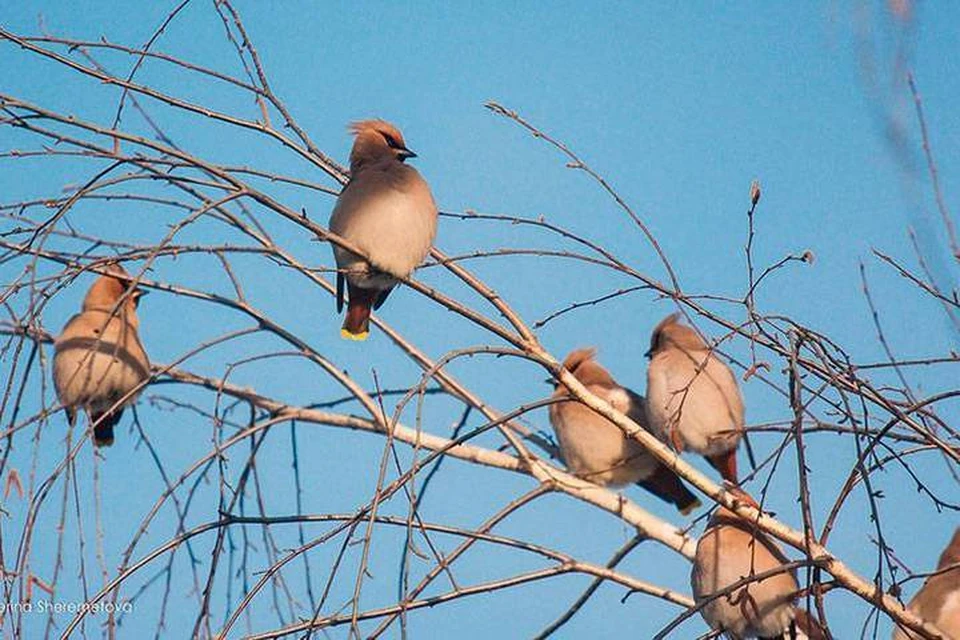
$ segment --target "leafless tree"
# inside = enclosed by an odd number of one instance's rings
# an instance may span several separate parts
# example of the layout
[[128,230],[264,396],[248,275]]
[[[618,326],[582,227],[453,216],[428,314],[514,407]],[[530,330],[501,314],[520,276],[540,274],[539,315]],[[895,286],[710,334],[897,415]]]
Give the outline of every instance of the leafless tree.
[[[9,515],[0,526],[5,634],[22,637],[119,634],[128,603],[149,602],[158,638],[175,618],[190,620],[193,636],[273,638],[343,628],[352,638],[405,633],[413,612],[577,573],[590,578],[576,601],[557,604],[541,637],[548,637],[573,618],[603,582],[674,606],[658,637],[680,637],[679,625],[698,611],[689,595],[617,567],[641,544],[658,558],[692,558],[696,525],[663,520],[634,500],[566,473],[542,421],[549,394],[516,403],[466,385],[454,372],[480,368],[492,377],[549,376],[643,445],[711,501],[728,507],[789,547],[804,578],[801,597],[828,627],[833,594],[852,593],[867,613],[864,636],[884,617],[931,639],[938,631],[903,608],[899,586],[907,580],[883,532],[888,509],[871,483],[876,474],[893,467],[913,481],[929,510],[957,510],[960,438],[948,412],[958,394],[956,352],[901,358],[888,347],[879,318],[874,329],[888,356],[884,361],[858,362],[837,340],[757,304],[758,291],[814,257],[802,248],[767,266],[756,262],[754,218],[763,205],[758,183],[744,190],[746,286],[741,296],[710,295],[681,289],[680,276],[643,218],[573,149],[508,107],[492,102],[485,106],[602,189],[658,259],[657,277],[589,237],[542,218],[463,211],[442,211],[445,225],[500,225],[524,230],[529,246],[481,248],[456,256],[434,249],[430,262],[404,283],[411,305],[442,310],[467,341],[427,354],[412,322],[402,331],[376,316],[373,323],[384,338],[368,371],[346,373],[323,342],[334,332],[331,244],[352,248],[322,224],[348,172],[318,146],[276,93],[239,12],[226,0],[211,4],[234,54],[234,74],[167,52],[159,45],[189,0],[183,1],[142,45],[0,31],[2,55],[35,56],[107,108],[89,119],[0,92],[1,163],[29,178],[54,162],[69,166],[77,181],[55,194],[0,203],[3,394],[0,399],[4,444],[0,465]],[[541,342],[537,331],[569,313],[589,313],[641,290],[670,301],[751,384],[761,385],[780,398],[783,420],[752,425],[750,489],[770,511],[766,491],[776,477],[797,483],[799,501],[776,503],[777,517],[735,502],[720,484],[582,386]],[[167,417],[163,427],[135,417],[132,432],[143,473],[160,481],[126,478],[127,487],[104,483],[111,461],[92,448],[84,422],[70,432],[49,382],[52,338],[85,282],[121,261],[164,316],[166,338],[181,340],[180,355],[155,365],[141,401]],[[508,257],[537,259],[555,269],[597,269],[608,275],[611,286],[587,299],[556,301],[554,310],[532,321],[471,269],[471,264]],[[502,532],[505,521],[549,497],[580,501],[636,532],[602,564],[551,548],[547,531],[512,537]],[[375,433],[379,460],[362,468],[372,494],[348,508],[327,510],[339,488],[304,485],[304,470],[329,463],[301,455],[303,440],[330,438],[332,457],[352,457],[333,430]],[[447,522],[430,518],[422,503],[442,472],[479,479],[506,471],[521,477],[519,492],[488,513],[465,498],[463,513]],[[831,506],[825,519],[813,517],[807,440],[824,432],[853,447],[842,491],[816,499]],[[954,328],[960,328],[958,294],[933,278],[919,252],[913,263],[877,250],[875,264],[903,277],[903,287],[936,303]],[[867,511],[873,528],[862,537],[877,546],[876,567],[853,567],[830,539],[845,511]],[[929,176],[957,268],[960,258],[915,80],[910,78]],[[458,574],[459,560],[470,551],[519,557],[514,574],[481,580]],[[55,615],[28,615],[14,605],[39,600],[38,589],[51,598],[75,597],[97,611],[78,610],[64,627]],[[241,137],[263,165],[233,161],[201,141],[224,135]],[[393,602],[365,605],[374,557],[380,569],[375,581],[396,584]],[[942,389],[919,389],[912,374],[934,366],[944,371]],[[141,71],[156,64],[178,83],[147,83]],[[123,510],[124,531],[105,530],[103,512]],[[305,381],[306,391],[272,383],[271,371]],[[203,97],[210,86],[232,97],[229,105],[213,104]],[[877,319],[877,307],[864,269],[863,293]],[[191,426],[190,449],[172,445],[184,436],[183,424]],[[242,360],[225,358],[225,345],[241,350]]]

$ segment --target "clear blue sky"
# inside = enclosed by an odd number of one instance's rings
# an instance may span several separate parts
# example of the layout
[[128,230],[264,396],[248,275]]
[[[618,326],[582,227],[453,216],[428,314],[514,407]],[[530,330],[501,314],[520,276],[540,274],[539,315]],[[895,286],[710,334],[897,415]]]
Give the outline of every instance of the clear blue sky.
[[[960,164],[960,77],[956,74],[960,11],[955,4],[924,5],[905,32],[885,12],[886,3],[739,3],[714,11],[690,3],[344,3],[240,2],[238,7],[278,94],[323,150],[345,163],[351,142],[344,125],[358,118],[380,116],[400,125],[442,209],[539,216],[589,236],[648,274],[665,277],[650,247],[607,195],[547,146],[482,107],[487,100],[498,100],[568,144],[609,181],[654,231],[688,292],[743,296],[746,279],[743,251],[750,181],[759,178],[764,192],[756,219],[755,257],[761,267],[808,248],[817,257],[813,265],[792,265],[772,276],[757,298],[761,313],[787,315],[834,338],[861,364],[884,359],[861,287],[859,264],[863,263],[887,339],[898,357],[942,356],[960,344],[941,309],[871,255],[875,247],[916,268],[906,229],[913,227],[942,286],[956,286],[960,269],[950,264],[921,153],[919,133],[897,54],[899,46],[919,83],[947,203],[955,208]],[[369,388],[374,367],[384,387],[408,387],[418,374],[380,334],[361,346],[340,341],[332,301],[253,259],[237,262],[252,302],[287,324]],[[528,638],[564,610],[588,581],[567,577],[410,614],[411,637]],[[622,382],[642,391],[649,330],[673,307],[642,292],[556,320],[538,334],[556,356],[588,343],[599,347],[601,359]],[[298,430],[306,512],[349,511],[372,495],[382,438],[303,425]],[[597,269],[547,259],[499,258],[469,264],[531,322],[563,306],[632,284]],[[139,45],[149,37],[173,3],[20,2],[5,8],[1,23],[13,32],[53,34]],[[163,486],[148,451],[136,444],[127,419],[102,465],[106,565],[111,569]],[[955,511],[938,514],[902,469],[892,466],[874,476],[887,543],[916,572],[930,568],[959,519]],[[631,533],[615,517],[555,495],[515,515],[499,529],[602,564]],[[76,77],[4,43],[0,48],[0,91],[109,124],[118,91]],[[425,519],[471,527],[532,486],[530,479],[448,461],[422,506]],[[271,143],[158,108],[154,114],[181,146],[200,156],[321,180],[317,171]],[[155,294],[142,305],[143,339],[154,361],[169,362],[202,340],[246,324],[205,305]],[[210,448],[210,422],[184,410],[146,401],[152,395],[214,403],[193,391],[166,385],[146,391],[137,411],[169,471],[179,472]],[[621,604],[622,589],[606,586],[557,637],[650,637],[676,614],[675,608],[638,595]],[[455,346],[489,339],[411,291],[399,291],[384,309],[384,316],[435,358]],[[240,73],[212,5],[195,0],[170,26],[154,47],[230,73]],[[531,366],[477,359],[455,364],[451,371],[504,411],[547,394],[542,373]],[[303,363],[287,359],[240,367],[230,379],[295,403],[323,402],[342,392]],[[89,178],[90,169],[72,161],[0,161],[2,201],[49,196]],[[116,238],[156,243],[176,218],[161,209],[85,205],[70,215],[75,227]],[[556,247],[543,233],[504,225],[442,219],[437,245],[450,254],[500,247]],[[819,434],[808,442],[815,521],[821,524],[855,458],[851,439]],[[258,115],[250,100],[148,61],[137,78],[157,87],[252,119]],[[873,577],[878,562],[865,500],[856,499],[844,512],[829,545],[863,576]],[[283,426],[258,455],[258,469],[276,515],[294,512],[288,426]],[[636,577],[688,591],[688,564],[646,542],[621,566]],[[400,536],[378,532],[364,606],[392,603]],[[454,571],[463,585],[532,567],[526,556],[473,551]],[[155,277],[230,293],[215,263],[187,257],[158,264]],[[233,343],[190,361],[188,368],[221,377],[227,364],[279,346],[260,338]],[[168,631],[181,638],[193,627],[190,569],[179,554]],[[827,611],[837,638],[858,637],[868,609],[849,595],[829,595]],[[790,418],[784,400],[755,381],[744,385],[749,424]],[[772,478],[769,508],[797,527],[796,472],[785,463]],[[39,576],[51,576],[60,496],[44,506],[33,567]],[[162,587],[154,584],[123,623],[122,638],[152,632]],[[270,227],[310,265],[330,266],[329,247],[312,243],[287,224]],[[921,478],[954,500],[958,489],[940,457],[926,453],[914,458]],[[957,384],[956,364],[910,371],[910,381],[922,396]],[[88,279],[53,299],[42,316],[46,327],[57,331],[77,307]],[[325,223],[333,199],[277,186],[272,192]],[[44,478],[62,453],[63,416],[45,425],[38,473]],[[432,400],[425,418],[428,430],[446,436],[455,415],[453,402]],[[217,516],[214,475],[187,519],[196,525]],[[177,533],[172,511],[166,511],[138,549],[143,553]],[[7,502],[13,521],[4,527],[4,556],[12,558],[26,506]],[[67,548],[62,597],[74,596],[78,548]],[[255,631],[277,626],[267,597],[253,609]],[[310,556],[317,586],[336,550],[332,546]],[[183,238],[213,243],[223,227],[200,223]],[[629,496],[672,522],[678,517],[637,489]],[[460,297],[465,292],[435,268],[420,275]],[[28,475],[31,443],[22,438],[12,464]],[[80,483],[89,490],[93,463],[87,449],[77,465]],[[0,146],[28,148],[31,140],[0,128]],[[674,637],[692,638],[706,630],[699,617],[682,626]],[[763,458],[780,439],[759,434],[752,443]],[[258,549],[251,570],[265,568],[260,533],[250,529]],[[122,126],[145,133],[143,121],[128,109]],[[296,531],[277,530],[280,548],[296,546]],[[88,580],[95,591],[101,583],[88,545]],[[129,58],[104,56],[112,70],[127,72]],[[197,542],[204,576],[212,537]],[[531,426],[548,430],[545,410],[529,416]],[[345,578],[332,601],[348,598],[353,578]],[[129,597],[154,572],[147,570],[123,592]],[[942,416],[955,425],[960,414],[954,404]],[[92,518],[84,519],[87,544],[93,545]],[[214,610],[225,608],[221,580]],[[745,357],[748,345],[739,341],[731,351]],[[870,374],[877,385],[894,378]],[[3,283],[15,274],[0,267]]]

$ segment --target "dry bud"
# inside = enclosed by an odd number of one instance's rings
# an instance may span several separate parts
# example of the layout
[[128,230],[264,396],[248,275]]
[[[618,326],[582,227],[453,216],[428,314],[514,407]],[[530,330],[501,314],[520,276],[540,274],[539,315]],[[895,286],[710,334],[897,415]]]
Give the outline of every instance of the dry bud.
[[750,191],[750,197],[752,205],[755,206],[757,205],[759,201],[761,196],[761,192],[760,185],[758,180],[753,180],[751,184]]

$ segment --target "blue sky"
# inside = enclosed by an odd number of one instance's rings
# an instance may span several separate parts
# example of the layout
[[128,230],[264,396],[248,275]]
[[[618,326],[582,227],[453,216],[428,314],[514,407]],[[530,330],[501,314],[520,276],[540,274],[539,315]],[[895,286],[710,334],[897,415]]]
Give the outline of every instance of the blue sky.
[[[920,6],[911,27],[902,30],[879,3],[742,3],[710,11],[706,5],[618,3],[246,3],[237,4],[277,93],[322,150],[345,163],[351,142],[345,124],[360,117],[383,117],[400,125],[442,209],[546,218],[605,245],[636,268],[661,280],[666,276],[648,243],[610,198],[583,173],[565,167],[563,156],[482,105],[495,99],[570,146],[613,185],[655,233],[687,292],[743,296],[749,184],[759,178],[764,192],[756,218],[755,261],[763,268],[789,253],[814,252],[813,265],[794,263],[772,275],[756,300],[762,313],[787,315],[834,338],[861,364],[884,359],[862,290],[859,267],[862,262],[888,343],[904,359],[943,355],[960,344],[943,311],[870,253],[875,248],[917,268],[907,231],[912,226],[940,283],[955,287],[960,271],[950,260],[927,176],[904,69],[911,68],[919,85],[947,204],[955,203],[960,123],[955,55],[960,13],[956,5]],[[332,301],[291,275],[251,258],[236,261],[251,300],[372,389],[374,370],[385,388],[415,384],[418,371],[380,334],[360,346],[339,340]],[[586,584],[585,578],[566,577],[410,614],[411,637],[529,637],[562,612]],[[588,343],[599,347],[601,359],[624,384],[643,390],[649,330],[674,307],[644,291],[558,319],[537,333],[556,356]],[[349,511],[371,496],[383,443],[378,437],[303,425],[298,428],[305,511]],[[467,263],[531,322],[563,306],[632,284],[608,272],[557,260],[511,257]],[[172,3],[21,3],[5,9],[1,24],[16,33],[51,33],[137,45],[147,40]],[[111,568],[163,486],[145,447],[137,447],[127,421],[99,468],[106,501],[104,545]],[[499,529],[601,563],[631,534],[616,518],[562,496],[551,496],[521,511]],[[958,520],[955,512],[937,513],[902,470],[891,466],[876,475],[887,542],[914,571],[930,568]],[[0,91],[109,124],[118,93],[4,44],[0,48]],[[177,143],[198,156],[324,181],[313,167],[257,137],[145,102]],[[423,514],[433,521],[473,526],[531,487],[530,479],[449,461],[428,493]],[[154,362],[169,362],[205,339],[249,323],[204,304],[155,294],[142,307],[143,338]],[[137,411],[168,469],[179,473],[210,448],[210,422],[149,396],[191,399],[212,410],[213,398],[167,384],[146,391]],[[557,637],[651,636],[677,613],[670,605],[605,586]],[[435,358],[453,348],[491,339],[411,291],[394,293],[382,315]],[[195,1],[169,26],[155,48],[233,74],[240,72],[212,5]],[[546,395],[542,372],[530,365],[476,358],[450,370],[503,411]],[[237,368],[230,379],[292,402],[323,402],[343,393],[304,362],[286,357]],[[114,238],[156,243],[177,217],[163,208],[85,205],[70,215],[72,225]],[[51,195],[89,178],[91,166],[72,161],[0,161],[3,202]],[[558,247],[555,239],[533,229],[443,218],[437,245],[449,254],[504,247]],[[851,439],[819,434],[809,439],[815,520],[821,524],[855,459]],[[149,61],[137,75],[141,82],[246,117],[257,117],[256,105],[239,93]],[[829,545],[863,576],[877,571],[869,514],[861,498],[846,508]],[[288,426],[282,426],[257,457],[276,515],[294,511]],[[647,542],[627,559],[623,570],[650,581],[688,591],[687,563]],[[377,535],[364,605],[388,604],[395,593],[396,553],[403,539],[386,531]],[[154,277],[229,294],[231,286],[212,260],[186,256],[157,263]],[[277,341],[258,337],[232,343],[190,360],[190,369],[221,377],[228,363],[279,348]],[[516,554],[471,552],[455,573],[462,584],[512,574],[531,561]],[[777,395],[753,380],[744,386],[749,424],[790,418],[789,406]],[[799,527],[795,472],[787,461],[773,476],[769,504],[786,522]],[[827,612],[838,638],[858,636],[868,609],[852,597],[829,595]],[[192,627],[189,569],[179,555],[168,632],[183,637]],[[330,266],[330,252],[289,225],[271,220],[275,236],[311,266]],[[325,223],[334,200],[322,194],[274,186],[271,193]],[[912,369],[909,378],[921,396],[947,388],[957,380],[956,364]],[[161,591],[154,586],[124,622],[123,637],[152,632]],[[947,497],[958,495],[944,462],[934,454],[921,454],[914,465],[924,480]],[[88,279],[52,299],[41,318],[56,331],[78,306]],[[38,469],[49,472],[62,454],[62,414],[45,425]],[[425,416],[428,430],[447,436],[457,404],[431,398]],[[216,479],[192,508],[189,523],[198,524],[216,516]],[[202,221],[184,232],[184,241],[227,242],[222,226]],[[171,511],[151,527],[142,553],[177,533]],[[427,283],[476,302],[437,268],[419,274]],[[4,553],[12,557],[24,505],[7,505],[14,522],[5,528]],[[253,609],[255,631],[277,625],[266,601]],[[627,495],[675,523],[674,513],[632,488]],[[331,546],[311,555],[314,572],[322,577],[336,550]],[[31,147],[23,134],[0,128],[0,147]],[[49,576],[53,551],[33,550],[37,573]],[[77,465],[81,483],[89,488],[93,463],[87,449]],[[757,435],[752,444],[763,458],[780,437]],[[24,437],[15,462],[25,476],[32,458]],[[128,108],[122,126],[143,134],[144,122]],[[103,55],[111,70],[127,73],[129,58]],[[706,628],[694,618],[675,637],[694,637]],[[52,499],[42,513],[52,531],[60,503]],[[74,577],[79,550],[67,549],[65,576]],[[548,430],[545,410],[529,415],[531,427]],[[295,546],[295,531],[277,531],[282,546]],[[956,424],[957,406],[943,405],[944,418]],[[740,321],[744,310],[713,306]],[[735,356],[749,353],[743,340],[731,346]],[[782,382],[782,362],[773,362],[772,376]],[[333,601],[348,598],[349,577]],[[893,382],[892,375],[876,373],[874,383]],[[4,283],[16,274],[0,265]],[[224,609],[222,581],[215,608]],[[477,443],[496,446],[490,433]],[[208,554],[212,538],[196,546]],[[252,570],[266,565],[260,552]]]

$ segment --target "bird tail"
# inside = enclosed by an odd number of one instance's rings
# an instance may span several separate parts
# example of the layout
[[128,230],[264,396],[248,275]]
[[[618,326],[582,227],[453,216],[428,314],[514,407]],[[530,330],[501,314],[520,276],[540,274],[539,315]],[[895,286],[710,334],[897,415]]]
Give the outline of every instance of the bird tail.
[[96,446],[111,446],[114,441],[114,428],[119,422],[123,412],[121,408],[113,411],[102,413],[91,413],[90,418],[94,425],[93,439]]
[[676,506],[682,515],[687,515],[701,505],[700,500],[686,487],[675,473],[661,463],[656,469],[653,474],[637,483],[645,489],[661,499]]
[[727,480],[735,485],[739,485],[737,469],[736,448],[724,453],[706,456],[707,461],[719,472],[723,479]]
[[797,608],[795,612],[795,617],[794,624],[797,630],[803,633],[810,640],[826,640],[830,637],[827,632],[814,617],[805,609],[801,608]]
[[348,284],[349,297],[347,313],[341,331],[341,336],[346,339],[358,341],[364,341],[369,336],[369,321],[371,310],[381,292],[375,289],[365,289]]

